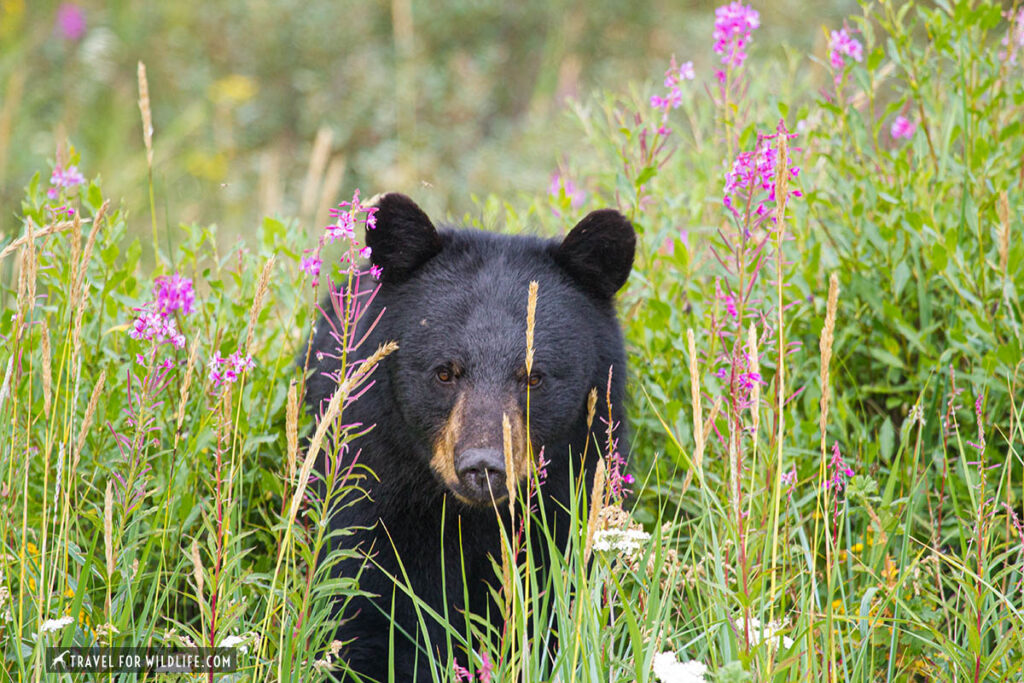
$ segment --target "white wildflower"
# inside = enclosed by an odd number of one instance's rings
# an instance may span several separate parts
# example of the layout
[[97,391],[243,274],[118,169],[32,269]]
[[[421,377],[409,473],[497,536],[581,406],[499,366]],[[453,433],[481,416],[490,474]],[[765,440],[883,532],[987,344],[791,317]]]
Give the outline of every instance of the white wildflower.
[[73,619],[69,615],[58,619],[49,619],[43,622],[40,628],[41,633],[53,632],[57,631],[70,624],[73,623]]
[[698,661],[679,662],[674,652],[663,652],[655,655],[653,662],[653,671],[656,677],[664,683],[706,683],[704,676],[707,672],[707,666]]
[[107,638],[111,638],[113,635],[121,633],[113,623],[105,623],[96,627],[95,633],[96,637],[101,640]]
[[750,618],[748,622],[741,616],[735,622],[738,638],[744,638],[748,625],[751,645],[756,645],[762,642],[767,642],[772,649],[778,649],[780,645],[785,649],[791,648],[794,643],[793,639],[787,636],[776,635],[784,628],[781,622],[775,621],[762,624],[757,618]]
[[608,529],[597,531],[594,536],[593,548],[597,551],[615,551],[629,554],[639,551],[644,543],[650,538],[650,534],[640,530],[630,529]]
[[218,647],[229,648],[236,647],[240,648],[242,653],[248,652],[250,645],[258,649],[259,637],[255,632],[248,632],[240,636],[234,635],[230,635],[223,638],[218,645]]

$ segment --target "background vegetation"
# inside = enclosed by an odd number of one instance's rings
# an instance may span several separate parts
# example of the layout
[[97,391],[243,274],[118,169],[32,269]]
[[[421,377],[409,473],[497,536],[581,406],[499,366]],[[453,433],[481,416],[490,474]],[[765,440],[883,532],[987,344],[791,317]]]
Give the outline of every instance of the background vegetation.
[[[330,580],[322,496],[309,496],[296,436],[309,422],[294,406],[304,378],[292,365],[317,311],[310,261],[330,207],[353,192],[400,189],[479,227],[558,234],[589,208],[619,206],[642,234],[635,273],[620,303],[631,355],[630,495],[622,502],[612,485],[591,495],[571,544],[540,585],[529,550],[510,537],[494,581],[509,624],[502,633],[451,633],[451,650],[435,662],[437,680],[1021,680],[1024,657],[1024,569],[1021,291],[1024,281],[1021,212],[1024,199],[1024,39],[1018,7],[975,2],[871,3],[849,16],[819,14],[809,35],[807,6],[767,8],[716,48],[714,7],[651,6],[627,12],[616,5],[410,6],[179,4],[159,10],[122,2],[84,10],[85,32],[73,37],[51,8],[4,3],[0,148],[4,219],[0,485],[0,626],[5,670],[12,679],[42,679],[45,644],[244,643],[252,656],[238,680],[321,676],[326,665],[342,666],[330,644],[329,605],[359,589],[357,580]],[[358,471],[339,468],[319,491],[338,501],[357,495]],[[149,148],[139,113],[137,59],[146,62],[153,135]],[[324,274],[351,277],[334,251],[324,251]],[[340,408],[330,421],[346,435],[332,446],[342,453],[352,438]],[[470,650],[473,671],[459,672],[449,655]],[[610,485],[616,477],[613,437],[605,447]],[[375,350],[352,347],[350,373],[366,358]],[[554,631],[562,644],[552,661],[543,645]],[[749,60],[732,51],[747,32]]]
[[[369,192],[404,187],[433,215],[475,211],[473,197],[542,194],[560,163],[587,153],[581,133],[564,111],[568,99],[589,96],[596,87],[620,90],[659,74],[670,55],[707,41],[712,2],[455,1],[334,2],[326,0],[265,2],[246,1],[153,3],[120,0],[80,4],[84,27],[69,38],[60,28],[57,2],[10,0],[0,10],[0,204],[16,205],[28,180],[54,152],[56,141],[69,138],[112,197],[125,200],[146,233],[147,167],[137,108],[136,62],[147,64],[157,145],[154,168],[159,222],[173,241],[178,223],[218,223],[221,240],[231,241],[270,214],[298,218],[303,228],[326,225],[327,209],[358,186]],[[824,41],[819,26],[838,24],[854,2],[829,2],[816,9],[811,32],[796,0],[777,0],[763,8],[766,54],[781,54],[781,39],[805,52]],[[7,235],[17,231],[17,217],[5,211],[0,225]],[[693,58],[707,66],[713,56],[702,51]]]

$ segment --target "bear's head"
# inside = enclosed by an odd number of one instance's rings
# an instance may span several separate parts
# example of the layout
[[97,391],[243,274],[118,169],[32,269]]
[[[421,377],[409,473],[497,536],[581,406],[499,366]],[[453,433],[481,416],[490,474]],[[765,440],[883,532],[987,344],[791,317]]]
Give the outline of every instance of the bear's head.
[[[386,362],[393,403],[413,438],[404,447],[427,463],[440,484],[464,504],[482,506],[507,498],[507,485],[522,480],[530,470],[529,455],[544,451],[548,460],[568,457],[570,449],[580,454],[590,436],[585,426],[588,394],[596,387],[603,397],[610,366],[624,363],[621,335],[611,299],[627,280],[634,258],[635,234],[630,222],[614,209],[591,212],[560,241],[467,230],[437,230],[426,214],[408,197],[390,193],[379,200],[375,228],[366,232],[372,262],[381,268],[384,335],[397,341],[399,348]],[[526,370],[527,294],[532,280],[538,283],[532,369]]]

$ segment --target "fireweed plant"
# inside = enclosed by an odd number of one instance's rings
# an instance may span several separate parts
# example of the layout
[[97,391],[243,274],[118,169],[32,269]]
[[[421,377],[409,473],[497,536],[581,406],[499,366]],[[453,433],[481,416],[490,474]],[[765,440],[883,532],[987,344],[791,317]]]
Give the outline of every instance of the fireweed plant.
[[[503,627],[473,619],[431,658],[435,681],[1020,680],[1024,655],[1024,428],[1022,343],[1024,111],[1024,8],[974,0],[917,4],[890,0],[823,25],[815,54],[785,53],[761,37],[769,20],[756,4],[733,2],[706,17],[706,43],[668,54],[654,81],[579,102],[572,108],[587,144],[557,154],[559,173],[532,198],[485,198],[480,227],[561,231],[566,217],[612,203],[630,216],[640,236],[635,273],[619,303],[631,357],[629,428],[607,423],[607,395],[594,391],[587,412],[604,430],[601,468],[591,489],[577,483],[568,547],[557,548],[536,499],[554,452],[533,453],[534,471],[499,514],[507,522],[492,584]],[[266,218],[246,243],[225,247],[213,227],[162,227],[152,245],[136,238],[157,229],[153,204],[138,222],[104,198],[86,160],[62,146],[52,166],[27,183],[19,232],[0,245],[3,285],[0,369],[0,668],[13,680],[44,680],[46,645],[232,645],[245,649],[242,669],[217,680],[317,680],[344,669],[332,614],[359,590],[359,576],[331,577],[346,537],[325,524],[331,510],[360,496],[359,434],[372,425],[348,425],[344,414],[388,349],[367,349],[353,332],[376,288],[360,239],[374,215],[358,195],[332,213],[332,224],[311,238],[298,224]],[[340,323],[332,331],[343,367],[316,431],[300,407],[309,332],[320,316],[324,292]],[[147,168],[159,167],[160,133],[147,118],[143,108]],[[139,265],[144,248],[157,256],[155,273]],[[423,623],[448,619],[418,602]],[[532,346],[528,319],[521,344]]]

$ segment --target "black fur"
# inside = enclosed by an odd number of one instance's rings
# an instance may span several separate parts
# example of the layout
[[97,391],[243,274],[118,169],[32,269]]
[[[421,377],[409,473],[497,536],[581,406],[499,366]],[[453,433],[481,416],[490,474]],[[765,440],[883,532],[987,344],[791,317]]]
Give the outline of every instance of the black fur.
[[[390,194],[381,199],[376,228],[367,232],[373,262],[383,268],[381,289],[360,323],[367,326],[383,308],[383,315],[361,350],[366,356],[387,340],[397,341],[400,347],[375,371],[371,388],[345,410],[345,422],[377,426],[354,444],[361,462],[377,473],[366,498],[339,511],[332,520],[333,527],[365,527],[349,539],[393,575],[402,576],[392,542],[416,593],[464,633],[463,561],[471,612],[498,618],[486,582],[497,584],[490,557],[500,560],[499,532],[493,508],[470,507],[454,499],[429,467],[432,444],[450,412],[459,387],[514,396],[526,410],[522,375],[529,282],[538,281],[534,367],[543,382],[530,392],[532,442],[551,462],[541,498],[549,518],[556,521],[556,538],[565,542],[567,523],[557,524],[571,491],[570,471],[586,471],[588,491],[597,460],[594,439],[603,444],[604,424],[595,418],[592,435],[586,431],[586,395],[596,386],[602,401],[611,365],[614,420],[623,423],[625,352],[611,296],[623,285],[632,265],[635,237],[630,223],[611,209],[590,214],[562,241],[452,229],[435,230],[428,217],[406,196]],[[396,626],[416,636],[419,629],[412,603],[372,564],[360,576],[360,587],[380,598],[355,600],[335,638],[351,642],[342,654],[353,670],[371,679],[387,680],[390,613],[394,610]],[[325,372],[337,371],[337,362],[326,355],[317,362],[316,350],[334,350],[328,322],[321,319],[313,338],[314,360],[305,400],[316,415],[336,388]],[[430,680],[425,657],[398,632],[393,653],[398,681]],[[427,617],[428,632],[417,637],[447,663],[443,629]],[[435,369],[453,360],[464,370],[457,383],[439,383]],[[359,564],[353,561],[340,564],[341,574],[354,575]],[[588,439],[592,441],[585,464],[579,460]]]

